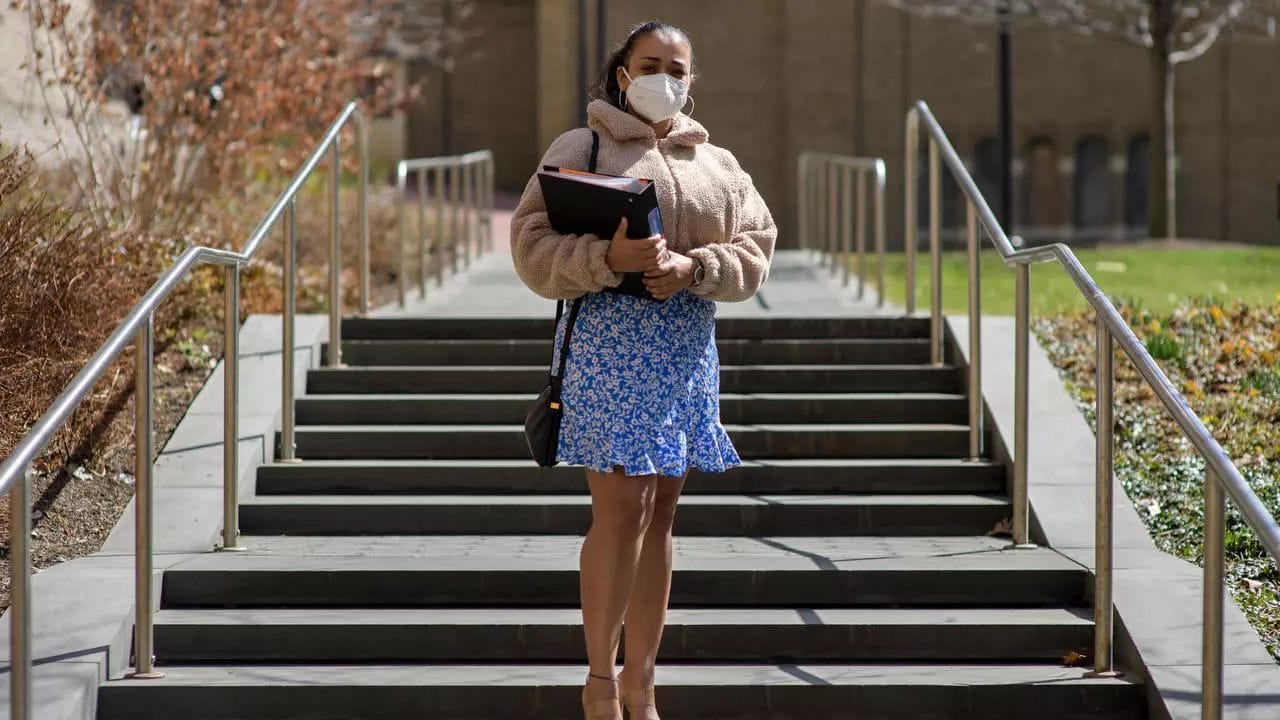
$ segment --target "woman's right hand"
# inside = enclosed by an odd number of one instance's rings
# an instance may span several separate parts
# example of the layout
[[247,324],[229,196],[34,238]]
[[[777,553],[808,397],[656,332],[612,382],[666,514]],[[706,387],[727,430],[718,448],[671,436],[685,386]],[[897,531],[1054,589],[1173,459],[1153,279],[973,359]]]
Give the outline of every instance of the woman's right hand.
[[610,269],[615,272],[645,272],[657,269],[666,249],[666,239],[660,235],[655,235],[642,239],[631,239],[627,237],[628,220],[624,217],[614,235],[608,249],[605,259]]

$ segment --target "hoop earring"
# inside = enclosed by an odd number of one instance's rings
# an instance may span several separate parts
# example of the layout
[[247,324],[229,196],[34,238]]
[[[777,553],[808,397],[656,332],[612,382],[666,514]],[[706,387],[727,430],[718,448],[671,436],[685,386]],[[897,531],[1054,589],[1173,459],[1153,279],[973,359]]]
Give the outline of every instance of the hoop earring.
[[696,109],[696,102],[691,95],[687,97],[688,102],[693,105],[688,113],[686,113],[686,116],[692,118],[693,113]]

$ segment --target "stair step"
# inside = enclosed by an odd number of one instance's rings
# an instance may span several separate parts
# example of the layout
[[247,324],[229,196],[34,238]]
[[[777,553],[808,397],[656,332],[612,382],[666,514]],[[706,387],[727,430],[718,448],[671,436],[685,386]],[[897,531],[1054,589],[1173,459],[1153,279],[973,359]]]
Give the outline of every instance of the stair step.
[[[924,364],[930,362],[930,347],[928,339],[840,338],[800,339],[722,339],[717,341],[720,362],[724,365],[831,364]],[[349,365],[366,366],[500,365],[537,365],[549,361],[552,356],[552,343],[549,335],[543,339],[512,340],[508,339],[467,340],[445,339],[402,340],[343,340],[343,361]]]
[[[243,532],[256,535],[444,535],[453,534],[548,535],[585,534],[591,523],[591,499],[585,495],[525,495],[503,496],[281,496],[240,505],[240,526]],[[674,529],[678,536],[940,536],[973,535],[988,531],[1011,513],[1007,499],[968,495],[872,495],[686,495],[681,498]]]
[[[443,339],[546,340],[553,335],[553,318],[544,319],[494,318],[441,318],[419,317],[393,318],[346,318],[343,322],[343,340],[410,340]],[[751,339],[928,338],[929,318],[864,317],[860,318],[825,318],[800,317],[796,318],[717,318],[716,323],[717,339]]]
[[[464,460],[309,460],[299,463],[266,464],[258,468],[256,491],[259,496],[287,494],[453,494],[585,493],[587,489],[582,468],[572,467],[538,468],[526,459]],[[813,459],[745,461],[743,466],[722,474],[691,471],[684,488],[688,494],[785,493],[857,493],[934,494],[951,493],[1000,494],[1005,491],[1005,467],[992,462],[949,459]]]
[[[1144,711],[1143,686],[1130,678],[1087,679],[1084,669],[1045,665],[1009,664],[956,665],[895,663],[880,665],[761,665],[739,664],[662,665],[657,699],[666,714],[684,720],[845,720],[852,717],[868,720],[931,720],[1011,718],[1046,720],[1132,720]],[[353,665],[166,666],[164,679],[110,680],[100,690],[99,717],[105,720],[148,720],[165,717],[193,720],[312,720],[319,717],[367,720],[425,716],[451,720],[490,720],[509,717],[580,718],[581,663],[550,665]]]
[[[488,662],[545,661],[586,662],[579,609],[382,609],[356,609],[166,610],[157,614],[154,628],[158,662]],[[671,609],[657,658],[662,662],[701,661],[799,662],[950,661],[1051,661],[1091,643],[1091,611],[1076,609],[789,609]]]
[[[925,425],[816,424],[812,425],[781,425],[725,426],[736,448],[743,458],[851,457],[958,458],[968,454],[968,428],[960,425],[933,424]],[[360,458],[528,458],[529,450],[522,425],[311,425],[297,427],[295,438],[298,457],[319,459]]]
[[[721,392],[745,393],[811,392],[816,387],[828,392],[929,393],[958,393],[963,387],[959,369],[952,366],[910,365],[796,365],[792,366],[721,366]],[[547,382],[548,364],[533,366],[501,366],[377,367],[319,368],[310,370],[307,376],[307,394],[358,393],[537,393]]]
[[[163,607],[304,607],[327,606],[418,607],[448,605],[576,607],[579,602],[578,555],[582,539],[569,536],[469,536],[303,537],[244,536],[243,543],[251,552],[236,554],[207,553],[176,564],[163,574]],[[903,607],[1073,607],[1085,605],[1089,575],[1084,568],[1050,549],[1005,550],[1008,541],[986,537],[897,538],[805,538],[677,537],[672,606]]]
[[[733,424],[768,423],[967,423],[967,397],[962,394],[934,393],[777,393],[737,394],[727,393],[720,396],[721,421]],[[536,393],[510,394],[439,394],[336,394],[304,396],[296,400],[297,423],[302,424],[521,424],[536,398]]]

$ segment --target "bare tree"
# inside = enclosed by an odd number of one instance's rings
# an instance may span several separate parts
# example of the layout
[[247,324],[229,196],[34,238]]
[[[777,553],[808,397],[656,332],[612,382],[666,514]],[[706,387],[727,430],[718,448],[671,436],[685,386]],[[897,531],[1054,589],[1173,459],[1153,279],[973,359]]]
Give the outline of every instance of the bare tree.
[[1152,137],[1155,147],[1152,156],[1149,202],[1149,234],[1157,239],[1176,236],[1175,125],[1174,66],[1202,57],[1227,33],[1275,39],[1280,18],[1280,0],[881,0],[891,5],[917,14],[993,23],[1003,5],[1012,15],[1086,34],[1112,36],[1150,49],[1153,94]]

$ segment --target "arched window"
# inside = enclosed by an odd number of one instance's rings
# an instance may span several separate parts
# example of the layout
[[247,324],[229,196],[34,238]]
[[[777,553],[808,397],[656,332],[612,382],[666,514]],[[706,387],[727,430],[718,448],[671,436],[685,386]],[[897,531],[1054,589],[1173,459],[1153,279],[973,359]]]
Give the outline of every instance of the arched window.
[[1139,135],[1130,141],[1127,153],[1127,165],[1125,181],[1125,224],[1132,229],[1140,229],[1145,232],[1148,225],[1148,212],[1150,157],[1150,146],[1149,135]]
[[1040,137],[1029,142],[1024,151],[1025,169],[1022,178],[1020,224],[1027,229],[1051,227],[1062,224],[1058,161],[1058,154],[1051,139]]
[[1084,230],[1090,235],[1096,235],[1098,230],[1110,224],[1110,149],[1106,139],[1092,135],[1081,139],[1077,144],[1073,193],[1073,222],[1077,230]]

